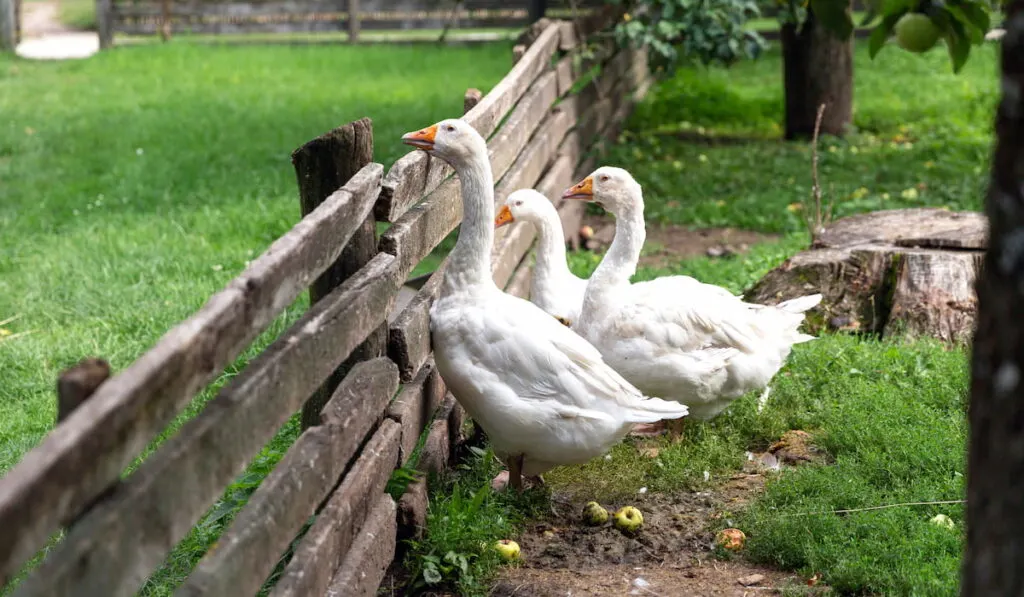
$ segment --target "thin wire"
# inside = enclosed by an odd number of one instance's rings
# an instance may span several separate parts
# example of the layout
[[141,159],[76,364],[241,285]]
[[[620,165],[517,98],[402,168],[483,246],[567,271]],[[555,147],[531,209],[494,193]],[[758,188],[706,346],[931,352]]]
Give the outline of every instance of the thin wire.
[[942,505],[961,504],[966,503],[965,499],[959,500],[934,501],[916,502],[909,502],[876,506],[861,508],[839,510],[821,511],[777,515],[779,518],[827,514],[843,514],[886,509],[907,506]]

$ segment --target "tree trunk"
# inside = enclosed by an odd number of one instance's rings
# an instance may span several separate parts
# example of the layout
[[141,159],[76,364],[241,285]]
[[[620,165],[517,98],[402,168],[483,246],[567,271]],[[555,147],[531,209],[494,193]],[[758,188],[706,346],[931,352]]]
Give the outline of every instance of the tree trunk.
[[995,124],[997,138],[986,208],[990,223],[990,240],[978,286],[979,314],[972,361],[972,379],[969,413],[970,435],[967,474],[967,545],[962,572],[961,595],[1024,596],[1024,511],[1021,507],[1024,494],[1024,401],[1021,393],[1024,362],[1024,251],[1020,242],[1024,234],[1024,57],[1024,0],[1013,0],[1004,21],[1008,28],[1002,42],[1002,98]]
[[821,124],[821,133],[841,136],[852,119],[853,83],[853,39],[841,40],[823,26],[809,8],[806,19],[801,26],[788,23],[782,26],[781,35],[783,53],[785,108],[785,139],[812,138],[818,106],[823,103],[827,105]]

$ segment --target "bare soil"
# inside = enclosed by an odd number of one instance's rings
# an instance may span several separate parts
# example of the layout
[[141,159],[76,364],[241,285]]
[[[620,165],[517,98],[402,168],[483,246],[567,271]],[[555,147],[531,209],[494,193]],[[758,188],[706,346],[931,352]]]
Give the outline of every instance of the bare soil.
[[[633,536],[622,533],[609,522],[597,527],[586,526],[581,515],[584,503],[562,501],[555,495],[555,514],[532,524],[517,540],[522,548],[522,562],[518,567],[506,569],[490,594],[498,597],[527,596],[544,597],[634,595],[693,597],[701,596],[732,597],[780,594],[784,588],[799,585],[808,590],[807,581],[795,575],[759,566],[745,560],[741,554],[727,554],[715,545],[716,530],[727,526],[729,513],[740,509],[763,489],[768,468],[816,460],[813,447],[801,442],[808,437],[802,432],[790,432],[776,449],[777,462],[767,454],[753,457],[744,470],[713,490],[669,495],[641,495],[628,503],[601,504],[611,513],[623,505],[632,505],[640,509],[644,517],[643,528]],[[818,585],[813,592],[821,594],[828,589]]]
[[[693,229],[683,226],[663,224],[648,224],[645,249],[640,259],[640,266],[663,267],[683,259],[699,256],[725,257],[745,253],[754,244],[775,239],[779,236],[734,228],[711,228]],[[607,215],[585,214],[583,221],[584,226],[589,226],[594,232],[590,248],[597,250],[604,250],[614,237],[614,218]]]

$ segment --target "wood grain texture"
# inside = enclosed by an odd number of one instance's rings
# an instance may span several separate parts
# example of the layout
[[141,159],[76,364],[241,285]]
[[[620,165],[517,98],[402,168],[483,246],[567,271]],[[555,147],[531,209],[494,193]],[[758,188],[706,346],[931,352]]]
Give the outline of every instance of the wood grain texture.
[[399,381],[397,368],[389,359],[379,358],[357,364],[337,388],[324,410],[323,424],[307,429],[289,449],[285,456],[261,484],[218,541],[217,546],[202,559],[176,594],[184,596],[244,594],[255,594],[298,532],[335,485],[364,440],[383,417],[383,411],[397,390]]
[[444,396],[443,382],[439,386],[440,375],[430,359],[420,370],[417,376],[410,382],[405,385],[387,410],[387,417],[399,423],[402,429],[402,440],[401,463],[406,463],[413,452],[423,431],[431,421],[437,408]]
[[389,327],[388,356],[399,366],[402,382],[407,383],[415,377],[431,354],[431,342],[429,326],[429,309],[439,293],[447,261],[446,259],[431,276],[428,282],[421,288]]
[[316,520],[296,547],[292,559],[286,567],[271,593],[271,597],[301,597],[324,594],[342,558],[351,550],[370,509],[383,492],[392,473],[398,465],[401,433],[400,424],[386,418],[361,452],[359,457],[317,516]]
[[[532,82],[547,68],[550,58],[556,50],[559,36],[558,27],[553,25],[544,31],[523,57],[495,87],[463,117],[486,138],[496,129],[499,123],[526,92]],[[443,161],[430,158],[424,151],[413,151],[397,161],[385,176],[375,214],[379,220],[394,222],[412,206],[436,189],[453,172]]]
[[67,418],[70,414],[95,393],[99,386],[110,377],[111,370],[108,362],[98,358],[87,358],[82,360],[74,366],[62,372],[58,379],[57,386],[58,403],[57,410],[57,420],[58,424]]
[[82,509],[119,478],[123,470],[205,385],[215,378],[283,310],[339,256],[344,246],[369,214],[379,185],[383,167],[373,163],[275,242],[223,290],[211,297],[200,311],[164,335],[153,348],[105,384],[60,426],[60,433],[51,433],[0,480],[0,550],[0,584],[6,582],[14,571],[43,546],[62,521]]
[[114,491],[111,497],[90,510],[26,582],[15,595],[102,595],[114,597],[132,595],[230,483],[313,390],[383,321],[400,284],[392,256],[381,254],[316,305],[233,379],[209,404]]
[[[373,160],[373,136],[372,123],[369,118],[363,118],[337,128],[308,142],[293,152],[291,157],[299,186],[301,207],[303,216],[310,214],[332,194]],[[310,304],[314,304],[369,261],[377,252],[376,223],[371,213],[350,239],[339,257],[310,287]],[[320,410],[329,398],[334,389],[354,363],[379,356],[384,346],[380,334],[374,335],[330,376],[303,406],[302,427],[307,428],[318,423]]]
[[359,535],[348,554],[342,562],[329,587],[324,597],[375,597],[379,586],[395,554],[397,525],[396,504],[389,495],[381,493],[361,529]]

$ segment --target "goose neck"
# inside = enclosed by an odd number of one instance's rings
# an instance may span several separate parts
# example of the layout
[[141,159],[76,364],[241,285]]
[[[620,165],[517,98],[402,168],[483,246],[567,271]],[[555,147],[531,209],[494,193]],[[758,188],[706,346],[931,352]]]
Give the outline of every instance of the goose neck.
[[476,155],[462,164],[453,165],[460,179],[463,215],[456,244],[450,255],[441,294],[447,294],[474,287],[489,285],[493,286],[490,252],[493,244],[494,198],[492,173],[488,157],[485,152],[482,156]]

